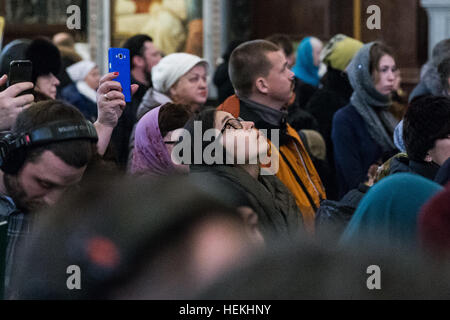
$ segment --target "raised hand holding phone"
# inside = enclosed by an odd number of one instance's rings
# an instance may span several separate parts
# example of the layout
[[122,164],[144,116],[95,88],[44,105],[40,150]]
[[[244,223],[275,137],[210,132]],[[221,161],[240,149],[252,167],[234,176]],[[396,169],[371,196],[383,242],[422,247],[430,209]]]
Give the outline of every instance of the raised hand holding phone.
[[[20,95],[23,91],[31,90],[33,87],[33,83],[29,82],[23,82],[12,85],[3,91],[0,92],[0,131],[5,130],[9,130],[12,126],[16,119],[18,114],[25,108],[34,101],[34,96],[30,94]],[[8,77],[4,74],[0,79],[0,88],[7,83]]]
[[123,93],[125,97],[125,102],[131,102],[131,96],[132,98],[131,89],[131,85],[130,62],[130,53],[128,49],[120,48],[110,48],[108,53],[109,55],[109,73],[119,73],[118,77],[114,80],[120,83],[122,87]]
[[[123,93],[121,84],[116,79],[120,76],[116,73],[108,73],[101,78],[99,88],[97,91],[97,98],[98,118],[94,125],[96,128],[99,139],[97,145],[99,154],[102,155],[105,153],[110,141],[113,130],[117,124],[126,106],[125,97]],[[132,95],[138,90],[139,86],[133,83],[130,90]]]

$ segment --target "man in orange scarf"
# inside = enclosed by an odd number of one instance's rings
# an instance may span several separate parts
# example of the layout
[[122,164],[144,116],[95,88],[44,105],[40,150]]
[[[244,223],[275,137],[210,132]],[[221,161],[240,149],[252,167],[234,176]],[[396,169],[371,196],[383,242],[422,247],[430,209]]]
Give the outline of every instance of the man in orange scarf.
[[229,97],[218,109],[228,112],[247,121],[253,121],[257,129],[266,129],[269,141],[274,129],[279,131],[279,149],[273,151],[279,154],[279,166],[276,175],[288,188],[293,194],[301,212],[306,230],[312,233],[314,229],[314,217],[321,200],[326,198],[325,192],[319,176],[297,132],[286,122],[287,112],[286,107],[293,96],[293,85],[294,73],[288,68],[285,55],[281,49],[273,43],[262,40],[255,40],[243,44],[234,50],[230,58],[229,67],[230,78],[237,95]]

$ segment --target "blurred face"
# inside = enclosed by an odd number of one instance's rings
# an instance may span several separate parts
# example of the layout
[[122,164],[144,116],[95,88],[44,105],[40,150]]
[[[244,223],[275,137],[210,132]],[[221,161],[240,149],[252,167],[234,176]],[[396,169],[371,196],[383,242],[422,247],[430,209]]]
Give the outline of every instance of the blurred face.
[[320,54],[323,48],[323,44],[321,43],[316,43],[316,44],[312,46],[313,50],[313,57],[314,65],[317,67],[319,67],[320,63]]
[[216,279],[225,272],[236,266],[247,257],[251,254],[254,249],[249,240],[242,226],[233,221],[223,218],[214,217],[200,223],[187,241],[191,246],[189,253],[192,277],[195,281],[197,289],[205,287]]
[[259,131],[254,128],[254,122],[239,120],[233,117],[229,112],[217,111],[215,118],[215,128],[222,133],[223,140],[222,142],[228,158],[233,158],[233,164],[259,164],[258,159],[267,154],[269,145],[264,136]]
[[450,158],[450,133],[446,138],[442,139],[436,140],[434,147],[428,153],[431,158],[432,161],[441,166],[446,160]]
[[5,185],[9,195],[14,201],[18,207],[26,212],[32,212],[55,204],[69,187],[76,185],[81,179],[87,167],[77,168],[68,165],[59,158],[51,151],[44,151],[40,157],[34,162],[26,162],[24,166],[17,176],[5,175]]
[[160,50],[156,47],[154,43],[149,41],[144,42],[144,47],[142,56],[144,59],[146,63],[146,72],[151,73],[152,68],[156,65],[158,64],[162,57],[161,54]]
[[271,105],[282,107],[288,103],[293,93],[294,85],[294,74],[288,67],[288,63],[284,54],[281,50],[276,52],[269,52],[267,55],[268,60],[272,63],[272,67],[267,77],[264,78],[267,84],[267,90],[266,94],[275,102]]
[[397,67],[393,58],[388,55],[384,55],[380,60],[378,65],[378,69],[373,71],[374,82],[376,90],[380,93],[384,95],[388,95],[394,90],[395,86],[395,82],[397,78]]
[[[172,153],[174,147],[176,143],[178,143],[179,139],[183,132],[182,128],[168,132],[163,138],[166,148],[170,156]],[[179,164],[175,163],[172,161],[177,172],[181,173],[185,173],[188,174],[190,170],[189,169],[189,165]]]
[[180,78],[172,87],[170,90],[170,95],[172,99],[175,103],[186,104],[192,106],[194,112],[198,110],[201,106],[205,104],[208,97],[207,70],[203,64],[198,64],[187,73]]
[[92,69],[87,76],[86,75],[85,81],[88,85],[88,86],[94,90],[97,90],[99,86],[100,76],[99,68],[97,67],[96,67]]
[[48,96],[53,99],[56,99],[57,89],[58,85],[59,86],[60,82],[56,77],[56,76],[51,73],[50,74],[43,76],[39,76],[36,81],[35,89],[40,92]]

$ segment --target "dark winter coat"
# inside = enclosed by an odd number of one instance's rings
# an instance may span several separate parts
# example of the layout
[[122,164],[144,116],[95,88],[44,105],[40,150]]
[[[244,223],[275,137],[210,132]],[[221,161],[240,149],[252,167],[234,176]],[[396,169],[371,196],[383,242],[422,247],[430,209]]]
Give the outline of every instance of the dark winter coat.
[[435,177],[435,182],[436,182],[444,186],[448,183],[450,182],[450,157],[441,167]]
[[305,108],[308,102],[315,92],[316,92],[317,88],[303,82],[299,79],[295,77],[295,99],[292,105],[288,106],[288,123],[297,131],[308,129],[314,130],[318,131],[319,127],[317,121]]
[[201,175],[203,179],[211,179],[211,175],[222,179],[233,186],[233,189],[238,191],[241,195],[245,195],[250,206],[257,214],[261,231],[264,237],[282,237],[286,238],[295,237],[301,228],[302,222],[302,216],[296,204],[295,199],[291,193],[279,179],[275,176],[261,176],[256,180],[240,167],[219,165],[213,166],[191,166],[191,175]]
[[381,147],[371,137],[364,121],[360,114],[356,110],[354,106],[350,104],[336,112],[333,119],[332,137],[336,170],[340,196],[342,196],[350,190],[357,188],[359,184],[366,181],[368,170],[372,164],[380,163],[384,155]]
[[219,104],[223,103],[228,97],[233,95],[235,92],[229,76],[228,69],[229,63],[225,62],[220,65],[217,68],[214,74],[213,81],[218,90],[218,100]]
[[61,97],[62,99],[76,107],[82,112],[86,119],[92,121],[90,122],[95,122],[98,116],[97,112],[97,104],[80,93],[75,84],[73,83],[63,89],[61,93]]
[[393,174],[400,173],[412,173],[420,175],[430,180],[435,180],[436,177],[440,169],[440,167],[434,163],[422,162],[411,160],[408,157],[405,153],[400,153],[391,158],[383,164],[379,171],[376,181],[377,182],[384,178]]
[[[317,90],[311,98],[305,108],[317,121],[318,125],[318,130],[325,140],[327,153],[327,162],[332,171],[335,172],[335,166],[333,146],[331,137],[332,131],[332,123],[334,114],[341,108],[349,104],[350,98],[353,92],[353,90],[345,73],[329,67],[328,71],[323,80],[323,87]],[[322,179],[327,192],[328,199],[337,199],[338,195],[338,188],[335,175],[327,179]]]
[[141,102],[145,94],[149,88],[136,80],[132,77],[132,84],[138,84],[139,88],[137,92],[133,95],[131,102],[127,104],[121,117],[120,117],[117,125],[113,132],[111,140],[114,150],[116,154],[116,160],[119,165],[124,169],[128,161],[129,143],[131,134],[135,125],[137,121],[136,113]]

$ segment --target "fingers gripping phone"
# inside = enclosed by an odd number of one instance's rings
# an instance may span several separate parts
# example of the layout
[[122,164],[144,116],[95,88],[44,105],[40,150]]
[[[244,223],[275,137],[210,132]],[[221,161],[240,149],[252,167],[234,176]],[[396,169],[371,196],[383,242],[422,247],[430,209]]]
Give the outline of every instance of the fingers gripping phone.
[[[32,82],[32,62],[29,60],[15,60],[10,63],[10,68],[8,78],[8,87],[14,85],[18,83],[27,82]],[[32,89],[21,92],[19,95],[20,96],[28,94],[32,94]]]
[[118,72],[119,76],[114,81],[120,82],[122,87],[126,102],[131,102],[131,86],[130,63],[130,53],[128,49],[120,48],[110,48],[108,54],[109,52],[109,72]]

